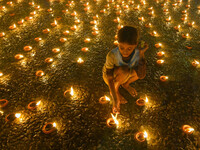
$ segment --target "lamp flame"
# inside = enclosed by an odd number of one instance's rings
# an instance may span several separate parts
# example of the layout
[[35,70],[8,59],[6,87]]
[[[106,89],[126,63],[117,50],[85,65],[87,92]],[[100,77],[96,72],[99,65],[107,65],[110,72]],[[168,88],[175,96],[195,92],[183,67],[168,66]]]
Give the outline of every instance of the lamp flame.
[[146,98],[145,102],[147,103],[148,101],[147,95]]
[[147,138],[148,136],[147,132],[145,130],[144,134],[144,138]]
[[54,121],[53,126],[54,127],[56,127],[56,123]]
[[78,58],[77,62],[79,63],[83,63],[84,62],[82,58]]
[[40,105],[41,101],[38,101],[36,104],[37,106]]
[[20,118],[21,114],[20,113],[16,113],[15,116],[16,118]]
[[106,101],[110,101],[110,98],[106,96],[105,95],[105,99]]
[[74,95],[74,91],[72,87],[71,87],[70,91],[70,95],[73,96]]
[[1,111],[0,112],[2,114],[5,112]]
[[117,113],[115,117],[111,112],[111,115],[117,127],[118,127],[119,123],[117,119]]

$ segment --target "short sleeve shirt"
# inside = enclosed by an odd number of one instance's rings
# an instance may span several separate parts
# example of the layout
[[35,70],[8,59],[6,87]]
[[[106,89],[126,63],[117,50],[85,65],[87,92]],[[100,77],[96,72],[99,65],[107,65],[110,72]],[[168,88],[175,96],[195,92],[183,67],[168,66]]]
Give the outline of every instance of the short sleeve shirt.
[[120,51],[119,52],[119,47],[116,48],[110,51],[109,52],[106,57],[106,61],[103,68],[103,71],[105,74],[106,70],[107,69],[113,69],[116,65],[117,67],[120,66],[128,66],[129,68],[133,68],[137,66],[139,62],[139,49],[136,48],[135,51],[134,55],[131,57],[129,62],[127,63],[122,60],[122,57]]

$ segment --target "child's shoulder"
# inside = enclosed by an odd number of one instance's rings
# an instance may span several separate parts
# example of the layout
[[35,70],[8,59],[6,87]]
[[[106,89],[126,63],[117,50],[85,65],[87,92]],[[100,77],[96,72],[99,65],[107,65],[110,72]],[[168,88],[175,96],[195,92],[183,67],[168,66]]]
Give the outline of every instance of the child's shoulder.
[[119,48],[117,47],[109,51],[107,55],[111,57],[114,57],[117,53],[119,50]]

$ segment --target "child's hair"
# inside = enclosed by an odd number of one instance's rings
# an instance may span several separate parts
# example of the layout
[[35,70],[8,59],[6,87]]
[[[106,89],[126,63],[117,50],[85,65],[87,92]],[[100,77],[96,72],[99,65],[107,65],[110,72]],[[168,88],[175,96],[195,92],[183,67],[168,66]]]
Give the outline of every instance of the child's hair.
[[125,26],[119,30],[118,33],[118,42],[121,43],[126,43],[131,45],[135,45],[138,44],[139,37],[139,33],[137,29],[135,27],[129,26]]

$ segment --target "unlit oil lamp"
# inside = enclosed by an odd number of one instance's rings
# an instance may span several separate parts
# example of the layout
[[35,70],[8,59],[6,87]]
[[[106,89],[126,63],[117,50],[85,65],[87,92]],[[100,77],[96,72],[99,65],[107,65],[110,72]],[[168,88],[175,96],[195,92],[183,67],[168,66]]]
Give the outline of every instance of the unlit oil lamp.
[[23,19],[19,21],[18,22],[19,26],[20,25],[24,23],[24,19]]
[[16,29],[16,25],[14,24],[8,28],[11,30]]
[[39,70],[36,72],[36,76],[41,77],[45,75],[45,73],[41,70]]
[[137,141],[142,142],[143,142],[147,139],[148,135],[146,131],[142,132],[137,132],[135,137]]
[[188,26],[191,27],[196,23],[194,22],[190,23],[188,23]]
[[81,50],[81,51],[86,52],[89,50],[87,47],[83,47]]
[[21,54],[16,54],[15,57],[16,60],[20,60],[24,58],[25,57]]
[[67,94],[71,94],[69,95],[74,96],[74,91],[72,86],[70,89],[71,90],[67,90],[64,92],[64,96],[67,96]]
[[6,106],[8,106],[6,105],[10,102],[8,100],[4,99],[0,99],[0,108],[2,108]]
[[27,107],[29,108],[27,109],[33,110],[37,108],[41,103],[41,101],[35,102],[37,101],[32,101],[34,102],[30,102]]
[[110,98],[106,96],[103,96],[99,99],[99,103],[104,104],[106,104],[110,102]]
[[52,51],[54,53],[59,53],[60,51],[60,49],[58,48],[53,48]]
[[60,38],[60,42],[64,43],[65,42],[68,40],[65,38]]
[[148,98],[146,96],[146,99],[141,98],[137,99],[136,104],[139,106],[144,106],[147,102],[148,104]]
[[53,23],[51,23],[51,27],[52,25],[53,27],[57,26],[57,21],[55,19]]
[[162,46],[162,44],[160,43],[158,43],[156,44],[155,45],[156,48],[161,48]]
[[56,123],[54,122],[48,122],[50,123],[46,123],[43,127],[42,129],[43,133],[48,134],[49,134],[56,130]]
[[21,115],[21,113],[17,113],[13,114],[15,113],[11,113],[9,114],[5,117],[5,121],[8,122],[12,122],[16,120],[16,119],[20,119]]
[[119,124],[118,120],[117,119],[117,113],[115,116],[111,113],[112,118],[107,119],[107,126],[111,128],[118,128]]
[[32,47],[30,46],[26,46],[22,49],[24,49],[24,51],[28,51],[32,50]]
[[193,66],[196,67],[200,64],[200,62],[196,60],[195,59],[192,63]]
[[164,60],[160,59],[161,60],[157,60],[157,64],[159,64],[159,65],[164,63]]
[[166,82],[168,80],[168,76],[160,76],[160,80],[163,82]]
[[90,38],[86,38],[84,41],[86,43],[88,43],[92,40]]
[[85,62],[84,61],[82,58],[78,58],[77,63],[81,64]]
[[190,127],[192,126],[187,125],[183,125],[182,130],[187,134],[192,134],[194,132],[194,128]]
[[38,42],[42,40],[42,38],[38,37],[34,39],[34,40]]
[[54,61],[53,58],[46,58],[45,61],[47,63],[52,63]]
[[44,29],[42,32],[46,34],[50,32],[50,29],[46,28],[48,29]]
[[176,26],[173,28],[178,31],[179,31],[180,27],[180,25]]
[[189,34],[188,33],[186,34],[182,34],[182,37],[185,38],[189,38]]
[[72,30],[76,30],[77,28],[77,26],[75,25],[70,28]]
[[69,31],[67,30],[63,32],[64,35],[68,35],[69,33]]
[[5,35],[4,31],[3,33],[2,31],[0,34],[0,37],[4,37]]

